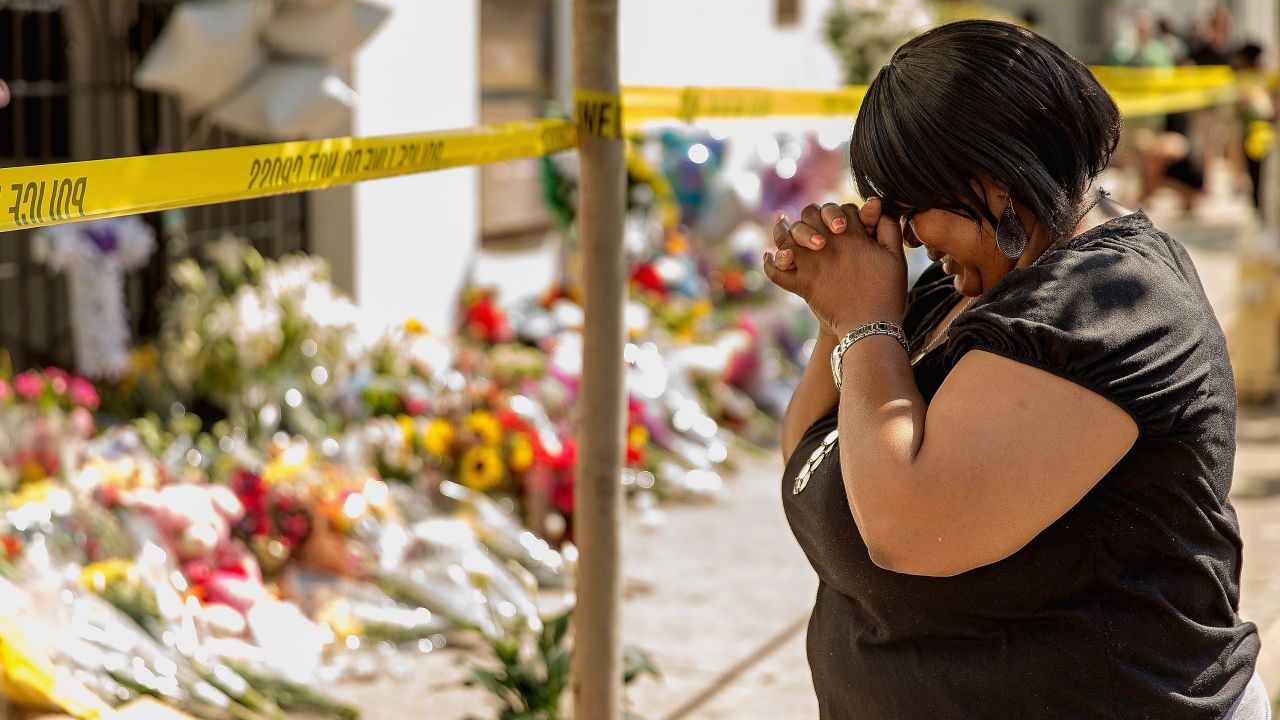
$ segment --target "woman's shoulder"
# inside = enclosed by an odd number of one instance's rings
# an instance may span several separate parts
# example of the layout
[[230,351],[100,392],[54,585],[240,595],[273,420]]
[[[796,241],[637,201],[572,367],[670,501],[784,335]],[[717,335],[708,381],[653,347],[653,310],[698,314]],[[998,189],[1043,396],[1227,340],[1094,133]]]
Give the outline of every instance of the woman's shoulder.
[[1048,322],[1066,332],[1088,328],[1122,335],[1202,326],[1206,315],[1213,314],[1195,268],[1184,248],[1170,236],[1156,228],[1144,212],[1137,212],[1107,221],[1078,236],[1038,263],[1012,271],[977,303],[992,312]]
[[1209,379],[1229,381],[1224,338],[1188,255],[1174,239],[1156,229],[1143,213],[1135,213],[1109,221],[1077,237],[1041,262],[1011,272],[953,324],[948,352],[953,362],[972,349],[989,351],[1055,373],[1110,398],[1133,415],[1143,429],[1153,429]]

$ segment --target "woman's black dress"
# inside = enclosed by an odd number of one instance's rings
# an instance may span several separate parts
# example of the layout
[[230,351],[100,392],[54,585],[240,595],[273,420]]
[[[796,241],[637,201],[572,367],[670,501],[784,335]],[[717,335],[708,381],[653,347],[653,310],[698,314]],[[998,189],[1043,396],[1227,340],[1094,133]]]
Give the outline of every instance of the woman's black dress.
[[[948,342],[914,367],[917,384],[928,401],[957,361],[971,349],[992,352],[1061,376],[1111,400],[1133,416],[1141,432],[1132,450],[1075,507],[1007,559],[949,578],[908,576],[874,566],[848,508],[836,452],[828,455],[799,495],[791,492],[796,473],[836,422],[835,410],[813,423],[789,462],[781,485],[788,522],[821,579],[808,633],[808,654],[822,717],[829,720],[1087,718],[1220,719],[1250,679],[1260,646],[1256,628],[1237,617],[1242,539],[1229,497],[1235,446],[1236,398],[1225,342],[1190,260],[1181,246],[1137,213],[1096,226],[1031,267],[1013,270],[953,323]],[[922,276],[911,293],[904,323],[915,349],[932,326],[961,298],[935,264]]]

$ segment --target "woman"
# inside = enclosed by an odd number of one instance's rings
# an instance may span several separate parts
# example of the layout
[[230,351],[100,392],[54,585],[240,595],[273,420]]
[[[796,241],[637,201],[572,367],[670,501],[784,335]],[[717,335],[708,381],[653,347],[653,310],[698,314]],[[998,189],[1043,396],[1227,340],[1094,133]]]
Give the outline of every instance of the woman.
[[[1010,24],[975,20],[939,27],[903,45],[870,86],[854,130],[851,157],[864,208],[810,207],[790,226],[781,220],[763,267],[773,282],[805,299],[821,323],[822,336],[785,417],[783,497],[790,524],[821,580],[809,631],[808,652],[823,719],[1111,718],[1190,719],[1264,717],[1266,697],[1253,672],[1259,645],[1256,628],[1237,617],[1242,538],[1228,494],[1232,473],[1236,404],[1224,339],[1187,254],[1142,214],[1128,212],[1089,187],[1116,149],[1120,118],[1115,104],[1084,66],[1044,38]],[[935,263],[907,293],[903,243],[926,246]]]

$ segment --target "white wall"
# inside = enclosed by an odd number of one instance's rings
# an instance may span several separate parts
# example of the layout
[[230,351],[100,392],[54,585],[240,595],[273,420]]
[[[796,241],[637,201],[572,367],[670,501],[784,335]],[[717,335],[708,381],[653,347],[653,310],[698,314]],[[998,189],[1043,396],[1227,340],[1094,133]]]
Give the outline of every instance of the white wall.
[[841,71],[833,53],[828,48],[822,34],[823,19],[833,0],[803,0],[801,23],[788,27],[777,27],[774,16],[776,0],[621,0],[621,77],[623,84],[684,85],[730,85],[764,87],[831,87],[840,83]]
[[[351,272],[356,300],[377,319],[395,323],[415,315],[435,332],[451,332],[454,327],[454,302],[477,248],[479,231],[478,174],[474,166],[362,183],[353,188],[355,214]],[[478,67],[479,12],[477,0],[378,0],[392,11],[391,18],[353,60],[353,81],[361,97],[354,118],[354,133],[365,136],[473,126],[479,124]]]

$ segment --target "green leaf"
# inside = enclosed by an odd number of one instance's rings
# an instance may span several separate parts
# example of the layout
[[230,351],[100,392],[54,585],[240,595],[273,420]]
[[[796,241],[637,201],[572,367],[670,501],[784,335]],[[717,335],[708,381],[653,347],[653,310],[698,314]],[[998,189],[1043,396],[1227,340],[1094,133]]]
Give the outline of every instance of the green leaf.
[[661,672],[648,654],[642,650],[629,646],[624,648],[623,658],[624,670],[624,684],[629,684],[640,677],[647,674],[657,678],[661,678]]

